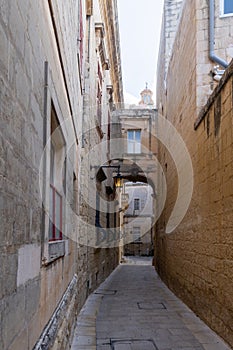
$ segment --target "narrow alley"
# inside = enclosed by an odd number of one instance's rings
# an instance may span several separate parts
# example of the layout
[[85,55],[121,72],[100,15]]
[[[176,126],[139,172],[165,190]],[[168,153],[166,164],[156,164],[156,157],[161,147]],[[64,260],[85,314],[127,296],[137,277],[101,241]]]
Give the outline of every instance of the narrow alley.
[[233,350],[233,0],[0,0],[0,350]]
[[230,348],[209,328],[179,299],[168,289],[158,276],[155,271],[150,259],[137,258],[133,259],[131,258],[117,268],[109,277],[95,292],[87,301],[77,321],[76,330],[71,349],[74,350],[155,350],[229,350]]

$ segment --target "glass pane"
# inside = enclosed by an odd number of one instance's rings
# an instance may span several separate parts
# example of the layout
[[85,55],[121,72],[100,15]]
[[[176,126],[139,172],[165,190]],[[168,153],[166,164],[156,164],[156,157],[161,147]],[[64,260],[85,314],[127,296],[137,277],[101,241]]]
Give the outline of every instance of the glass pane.
[[139,199],[134,199],[134,210],[139,210]]
[[141,143],[139,142],[135,142],[135,153],[141,153]]
[[127,152],[130,153],[134,153],[134,141],[132,141],[128,140],[128,148]]
[[60,239],[61,225],[61,197],[56,191],[55,198],[55,223],[56,227],[55,228],[55,240]]
[[67,163],[67,159],[66,157],[63,165],[62,174],[63,191],[65,195],[66,193],[66,173]]
[[133,140],[134,138],[134,131],[128,131],[128,140]]
[[136,139],[135,148],[135,153],[141,153],[141,132],[142,131],[138,130],[136,131],[135,132],[135,141]]
[[135,140],[138,142],[142,141],[141,140],[141,131],[139,130],[137,131],[135,131],[135,136],[136,134]]
[[228,14],[233,13],[233,1],[231,0],[225,0],[224,3],[224,14]]
[[50,183],[53,184],[54,184],[54,179],[55,173],[54,175],[55,170],[54,167],[55,153],[54,146],[52,142],[51,141],[50,157]]
[[128,153],[141,153],[141,131],[139,130],[132,130],[128,131]]

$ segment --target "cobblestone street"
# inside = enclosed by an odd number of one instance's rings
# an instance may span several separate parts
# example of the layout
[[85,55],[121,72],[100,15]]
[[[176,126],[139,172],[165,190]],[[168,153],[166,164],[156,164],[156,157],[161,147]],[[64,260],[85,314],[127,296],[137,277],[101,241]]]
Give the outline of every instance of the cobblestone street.
[[226,350],[230,348],[211,330],[186,306],[163,284],[157,275],[153,267],[148,265],[150,261],[142,260],[142,266],[134,259],[130,259],[124,264],[118,267],[111,275],[98,289],[94,294],[90,296],[78,319],[77,326],[72,348],[74,350],[91,349],[104,350],[192,350]]

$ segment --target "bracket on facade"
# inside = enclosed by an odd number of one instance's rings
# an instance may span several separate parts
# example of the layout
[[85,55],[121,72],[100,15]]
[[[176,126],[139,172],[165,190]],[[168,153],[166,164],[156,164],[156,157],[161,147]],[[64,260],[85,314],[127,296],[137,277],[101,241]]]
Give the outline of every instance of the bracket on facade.
[[104,70],[109,70],[110,66],[109,65],[109,61],[107,58],[106,50],[104,40],[105,33],[104,24],[102,23],[95,23],[96,42],[96,45],[98,49],[101,61],[101,64]]

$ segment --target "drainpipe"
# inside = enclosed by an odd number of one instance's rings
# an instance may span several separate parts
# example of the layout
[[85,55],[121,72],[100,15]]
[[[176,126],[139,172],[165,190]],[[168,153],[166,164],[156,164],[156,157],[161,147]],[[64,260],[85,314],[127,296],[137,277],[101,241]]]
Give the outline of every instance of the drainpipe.
[[224,60],[217,56],[214,52],[214,45],[215,41],[214,37],[215,37],[214,33],[215,23],[215,0],[209,0],[209,58],[213,61],[225,68],[229,67],[228,66],[228,62]]
[[[44,249],[45,237],[45,229],[46,207],[46,179],[47,157],[47,151],[44,152],[43,161],[43,168],[42,199],[42,209],[41,240],[41,261],[43,264],[44,260],[44,253],[45,247]],[[48,89],[49,70],[48,61],[45,61],[44,66],[44,90],[43,121],[43,147],[44,151],[46,149],[47,139],[47,132],[48,110],[48,97],[49,87]]]

